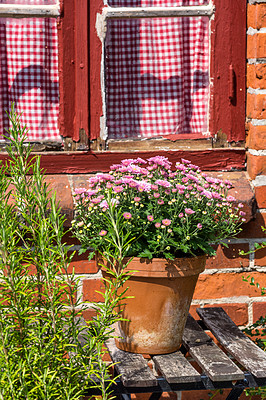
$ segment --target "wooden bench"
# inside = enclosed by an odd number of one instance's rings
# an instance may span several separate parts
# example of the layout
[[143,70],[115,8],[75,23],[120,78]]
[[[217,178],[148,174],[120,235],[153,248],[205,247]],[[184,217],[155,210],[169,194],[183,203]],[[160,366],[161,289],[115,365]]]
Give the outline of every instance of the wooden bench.
[[[232,388],[226,400],[237,400],[245,388],[262,386],[266,386],[266,354],[247,337],[245,336],[228,316],[221,307],[207,308],[197,310],[201,319],[198,323],[189,315],[183,337],[183,343],[181,349],[174,353],[162,355],[151,356],[151,360],[154,367],[152,370],[142,355],[125,352],[115,347],[114,340],[106,344],[112,360],[116,364],[115,369],[117,374],[116,383],[113,387],[114,394],[120,399],[129,400],[132,393],[151,393],[150,400],[158,400],[163,392],[173,392],[190,390],[210,390]],[[215,344],[202,327],[211,331],[225,351]],[[191,361],[198,364],[201,374],[192,366]],[[190,356],[189,359],[183,355],[188,352]]]

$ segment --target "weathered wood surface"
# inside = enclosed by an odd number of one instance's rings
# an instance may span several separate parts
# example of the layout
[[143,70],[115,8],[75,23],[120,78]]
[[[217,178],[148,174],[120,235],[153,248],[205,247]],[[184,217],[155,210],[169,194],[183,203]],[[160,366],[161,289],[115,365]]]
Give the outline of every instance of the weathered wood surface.
[[154,356],[153,360],[157,369],[161,372],[162,376],[170,383],[182,383],[197,382],[201,380],[201,376],[192,366],[189,362],[183,355],[181,352],[175,352],[175,353],[163,355]]
[[106,344],[108,350],[113,362],[116,363],[116,369],[118,373],[123,384],[127,387],[134,387],[157,386],[157,380],[142,355],[138,354],[135,354],[123,351],[117,348],[113,339],[110,339]]
[[244,379],[244,374],[225,354],[211,339],[202,329],[193,318],[189,314],[183,337],[183,343],[188,350],[190,354],[201,367],[208,376],[214,381],[224,381]]
[[243,366],[257,378],[262,378],[266,377],[266,354],[247,337],[240,330],[221,307],[212,308],[196,309],[199,315],[207,326],[225,349]]
[[60,16],[59,4],[53,5],[37,5],[9,4],[11,5],[0,4],[0,18],[6,18],[10,17],[13,18],[25,18],[29,17],[42,18],[46,17],[55,18]]
[[163,7],[107,7],[103,9],[103,16],[107,18],[117,19],[126,18],[149,18],[172,17],[207,16],[212,16],[214,12],[214,8],[211,4],[206,6],[195,6]]

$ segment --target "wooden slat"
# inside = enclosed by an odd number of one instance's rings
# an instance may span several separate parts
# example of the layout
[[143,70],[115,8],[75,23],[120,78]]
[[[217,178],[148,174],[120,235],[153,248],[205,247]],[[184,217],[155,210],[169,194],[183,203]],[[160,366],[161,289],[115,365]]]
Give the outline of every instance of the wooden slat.
[[202,329],[193,318],[189,315],[183,336],[183,343],[188,350],[190,354],[197,362],[209,377],[214,381],[224,381],[244,379],[244,374],[225,354],[210,338]]
[[181,352],[175,352],[175,353],[163,355],[154,356],[153,359],[155,365],[161,373],[164,378],[170,383],[187,383],[191,382],[200,381],[201,377],[199,373],[194,369],[187,359],[183,356]]
[[135,354],[123,351],[117,348],[113,339],[110,339],[106,344],[108,350],[112,360],[115,363],[117,363],[115,367],[117,371],[124,386],[129,387],[134,387],[157,386],[157,380],[142,355],[138,354]]
[[149,18],[172,17],[207,16],[212,16],[214,12],[214,8],[211,4],[206,6],[195,6],[163,7],[111,7],[107,7],[103,9],[103,16],[109,18],[115,19],[128,18]]
[[247,337],[240,330],[221,307],[217,307],[213,308],[206,308],[196,310],[206,325],[212,332],[226,350],[242,365],[257,378],[262,378],[266,377],[266,354]]
[[59,4],[53,5],[42,5],[44,6],[36,5],[24,5],[20,4],[20,5],[16,4],[12,5],[13,4],[6,5],[4,4],[0,4],[0,17],[3,18],[30,18],[42,18],[46,17],[55,18],[60,16]]

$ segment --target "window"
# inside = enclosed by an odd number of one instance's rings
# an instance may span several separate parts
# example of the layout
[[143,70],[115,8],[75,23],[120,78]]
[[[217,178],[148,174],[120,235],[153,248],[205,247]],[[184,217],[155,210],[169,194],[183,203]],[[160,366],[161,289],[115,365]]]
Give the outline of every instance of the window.
[[[78,166],[71,171],[81,172],[104,169],[104,165],[126,155],[132,150],[156,152],[170,150],[199,152],[205,159],[204,163],[218,164],[225,167],[228,160],[230,165],[236,166],[244,163],[244,150],[234,149],[244,141],[245,103],[245,34],[246,4],[245,0],[131,0],[60,0],[60,4],[51,0],[1,0],[0,4],[1,26],[7,27],[11,22],[22,28],[28,25],[29,31],[34,17],[36,39],[43,41],[43,63],[39,69],[33,68],[32,63],[22,66],[23,73],[14,71],[21,76],[21,82],[9,85],[18,88],[15,96],[21,112],[26,110],[22,103],[29,96],[38,95],[37,101],[33,101],[34,107],[25,113],[29,116],[28,126],[33,126],[31,140],[42,142],[57,142],[57,147],[44,145],[42,149],[62,149],[61,142],[62,137],[65,151],[81,150],[79,157],[71,155],[73,164]],[[213,147],[230,147],[230,152],[210,152]],[[1,80],[1,100],[7,104],[3,94],[7,81]],[[36,88],[28,79],[36,76]],[[58,76],[55,66],[58,53]],[[5,53],[1,51],[2,66]],[[5,45],[1,34],[1,47]],[[43,80],[41,84],[38,80],[40,74]],[[86,160],[87,167],[79,159]],[[5,70],[1,66],[2,78]],[[13,93],[7,101],[14,98]],[[57,27],[58,43],[55,32]]]
[[[0,98],[1,102],[0,113],[0,129],[1,135],[8,128],[9,122],[5,110],[10,110],[12,102],[19,113],[23,112],[22,120],[30,129],[28,134],[29,140],[34,142],[47,140],[56,142],[61,140],[57,124],[59,104],[58,71],[58,48],[56,19],[54,17],[59,16],[59,8],[55,1],[47,0],[27,1],[23,0],[11,2],[0,1],[0,12],[2,17],[0,21],[0,68]],[[45,18],[39,18],[44,15],[48,16]]]

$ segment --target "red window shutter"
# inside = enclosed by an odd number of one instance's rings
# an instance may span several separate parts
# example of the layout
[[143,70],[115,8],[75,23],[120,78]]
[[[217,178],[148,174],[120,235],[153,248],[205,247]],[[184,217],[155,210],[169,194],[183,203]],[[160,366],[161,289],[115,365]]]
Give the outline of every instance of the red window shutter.
[[89,34],[89,55],[90,63],[89,67],[90,81],[90,139],[93,140],[98,138],[100,134],[100,118],[103,114],[102,105],[101,76],[100,77],[102,54],[102,44],[97,34],[96,29],[97,14],[101,14],[104,5],[102,0],[94,0],[90,2],[90,11]]
[[58,24],[59,56],[59,75],[60,97],[60,105],[59,124],[61,136],[67,137],[72,137],[74,141],[78,141],[82,132],[89,135],[89,125],[88,127],[89,115],[88,72],[88,0],[75,1],[71,0],[61,0],[61,17]]
[[245,140],[245,83],[246,61],[246,0],[214,0],[215,8],[215,16],[211,24],[211,75],[213,82],[211,99],[210,104],[210,130],[212,134],[216,134],[220,130],[227,135],[228,142]]

